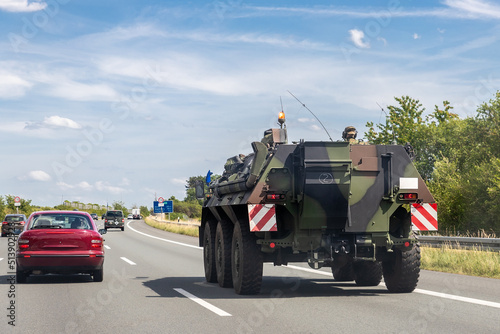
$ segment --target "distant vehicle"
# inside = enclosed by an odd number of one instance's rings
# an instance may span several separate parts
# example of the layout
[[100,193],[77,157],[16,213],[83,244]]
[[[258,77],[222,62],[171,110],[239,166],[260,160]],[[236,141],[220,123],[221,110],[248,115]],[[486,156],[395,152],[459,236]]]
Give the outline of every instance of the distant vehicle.
[[101,282],[103,278],[104,251],[102,234],[107,232],[103,230],[98,230],[90,214],[80,211],[39,211],[30,215],[26,224],[25,230],[19,235],[17,244],[16,257],[17,266],[16,273],[18,283],[25,283],[28,276],[33,275],[54,273],[58,274],[75,273],[90,274],[95,282]]
[[127,219],[133,219],[133,215],[132,214],[128,214]]
[[134,219],[141,219],[140,210],[141,209],[132,209],[133,220]]
[[91,217],[95,220],[98,220],[99,219],[97,214],[95,213],[91,213]]
[[124,225],[125,219],[122,211],[120,210],[108,210],[105,215],[104,218],[104,227],[107,231],[108,228],[120,228],[123,232],[124,230]]
[[20,234],[24,228],[25,223],[27,220],[26,216],[23,214],[7,214],[4,219],[2,223],[1,234],[2,237],[7,236],[9,233]]

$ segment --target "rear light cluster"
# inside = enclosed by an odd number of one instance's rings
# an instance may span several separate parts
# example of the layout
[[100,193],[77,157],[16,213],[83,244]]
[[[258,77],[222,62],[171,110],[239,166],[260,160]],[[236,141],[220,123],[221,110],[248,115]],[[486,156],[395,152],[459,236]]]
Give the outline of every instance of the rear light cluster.
[[283,194],[267,194],[266,197],[267,200],[281,200],[285,199],[285,195]]
[[400,200],[407,201],[416,201],[418,198],[418,194],[416,193],[401,193],[398,195],[398,199]]
[[101,248],[102,246],[102,240],[100,239],[92,239],[91,242],[91,248]]
[[19,239],[18,242],[18,246],[20,250],[25,250],[29,248],[29,240],[25,239]]

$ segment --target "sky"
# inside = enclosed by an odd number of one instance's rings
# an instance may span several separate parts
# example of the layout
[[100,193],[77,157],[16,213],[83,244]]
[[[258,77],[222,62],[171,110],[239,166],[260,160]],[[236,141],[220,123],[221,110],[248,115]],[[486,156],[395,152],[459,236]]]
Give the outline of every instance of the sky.
[[353,124],[363,138],[367,122],[385,123],[382,108],[397,104],[394,97],[409,96],[420,101],[428,114],[447,99],[461,118],[473,117],[478,106],[492,99],[500,86],[499,70],[500,2],[481,0],[406,1],[402,0],[314,1],[261,1],[227,0],[218,1],[100,0],[0,0],[0,196],[10,195],[19,196],[35,205],[54,206],[65,200],[104,205],[121,201],[126,207],[143,206],[152,207],[155,197],[184,199],[186,182],[191,176],[206,175],[208,170],[221,175],[227,157],[252,152],[250,142],[260,140],[265,130],[277,126],[277,116],[283,105],[289,141],[310,140],[329,141],[328,135],[307,108],[317,116],[333,140],[339,140],[344,127]]

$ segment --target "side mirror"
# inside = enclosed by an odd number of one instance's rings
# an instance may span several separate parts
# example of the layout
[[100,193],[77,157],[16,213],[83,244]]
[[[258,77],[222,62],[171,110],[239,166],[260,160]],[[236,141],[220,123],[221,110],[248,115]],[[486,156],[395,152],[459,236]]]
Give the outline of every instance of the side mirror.
[[107,230],[105,229],[99,229],[98,232],[102,235],[106,234],[107,232]]
[[204,199],[205,195],[204,190],[204,186],[203,181],[197,180],[195,184],[195,194],[197,199]]

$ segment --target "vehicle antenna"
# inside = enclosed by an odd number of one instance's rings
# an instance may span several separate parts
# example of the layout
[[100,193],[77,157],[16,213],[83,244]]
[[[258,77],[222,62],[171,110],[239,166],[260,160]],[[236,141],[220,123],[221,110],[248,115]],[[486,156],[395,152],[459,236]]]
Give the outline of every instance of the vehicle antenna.
[[292,97],[293,97],[305,108],[314,116],[321,125],[327,134],[330,140],[333,142],[333,140],[325,127],[316,115],[303,103],[295,96],[289,91],[287,90]]
[[377,102],[375,103],[379,106],[386,116],[387,121],[388,121],[391,126],[392,133],[393,137],[392,143],[390,144],[395,145],[397,144],[396,138],[395,140],[395,135],[394,128],[392,122],[390,122],[390,118],[389,117],[381,105]]

